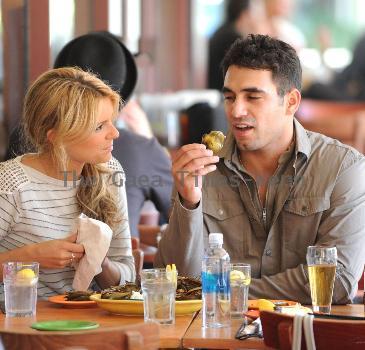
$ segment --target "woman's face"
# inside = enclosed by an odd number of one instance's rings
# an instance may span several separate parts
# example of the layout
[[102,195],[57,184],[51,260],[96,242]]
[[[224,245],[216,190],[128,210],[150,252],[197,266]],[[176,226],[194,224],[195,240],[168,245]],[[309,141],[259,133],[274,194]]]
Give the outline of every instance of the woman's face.
[[113,104],[109,98],[104,98],[100,100],[98,108],[96,129],[83,141],[66,146],[66,151],[69,157],[72,169],[81,171],[85,163],[95,164],[104,163],[111,159],[113,147],[113,140],[119,136],[119,133],[113,124],[114,112]]

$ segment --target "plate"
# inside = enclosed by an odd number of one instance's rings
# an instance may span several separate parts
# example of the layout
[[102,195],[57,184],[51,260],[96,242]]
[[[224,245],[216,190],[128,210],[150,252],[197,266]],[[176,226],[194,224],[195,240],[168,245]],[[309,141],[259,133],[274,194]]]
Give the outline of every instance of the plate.
[[[279,305],[285,303],[285,307],[286,306],[296,306],[298,303],[296,301],[282,300],[269,300],[278,306],[284,306],[284,305]],[[257,299],[255,300],[248,300],[248,309],[258,309],[258,301]]]
[[[144,315],[143,301],[139,300],[119,300],[101,299],[101,294],[95,294],[89,297],[98,304],[98,306],[112,313],[117,314],[129,316]],[[200,310],[202,306],[202,300],[185,300],[183,301],[176,301],[175,306],[175,315],[188,315]]]
[[32,324],[31,327],[32,328],[39,330],[50,331],[68,331],[85,330],[94,329],[99,327],[99,324],[95,322],[84,321],[74,320],[58,320],[54,321],[47,321],[37,322]]
[[64,307],[71,308],[85,308],[94,307],[97,305],[96,302],[91,300],[87,301],[69,301],[65,299],[67,295],[57,295],[47,298],[50,302],[63,305]]

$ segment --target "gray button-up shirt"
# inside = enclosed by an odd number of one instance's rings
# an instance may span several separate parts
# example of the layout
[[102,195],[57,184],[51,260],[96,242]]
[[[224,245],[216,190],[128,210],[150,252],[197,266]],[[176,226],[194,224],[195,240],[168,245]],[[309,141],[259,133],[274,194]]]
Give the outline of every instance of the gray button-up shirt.
[[333,299],[334,303],[349,303],[357,291],[357,283],[364,268],[365,256],[365,157],[354,149],[335,140],[320,134],[307,131],[295,120],[295,144],[280,158],[277,170],[271,179],[267,190],[266,211],[266,223],[264,220],[263,209],[258,197],[255,181],[244,170],[238,160],[235,142],[232,135],[228,135],[216,170],[204,177],[202,200],[196,209],[188,210],[181,205],[178,194],[174,199],[173,208],[168,227],[160,242],[156,262],[158,266],[175,263],[180,275],[200,275],[203,252],[207,245],[209,232],[222,232],[224,236],[224,246],[231,258],[231,262],[244,262],[252,264],[252,280],[249,294],[251,298],[291,299],[311,304],[308,274],[306,264],[306,250],[309,245],[319,245],[336,246],[338,251],[338,261]]

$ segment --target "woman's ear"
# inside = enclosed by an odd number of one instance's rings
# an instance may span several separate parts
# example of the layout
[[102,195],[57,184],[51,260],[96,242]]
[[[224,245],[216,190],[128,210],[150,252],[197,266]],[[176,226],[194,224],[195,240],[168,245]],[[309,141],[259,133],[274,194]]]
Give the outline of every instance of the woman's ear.
[[56,133],[54,129],[49,129],[51,130],[48,130],[46,135],[47,137],[47,141],[52,144],[53,144],[56,136]]
[[294,115],[298,109],[301,99],[301,94],[298,89],[293,89],[287,94],[286,105],[286,113],[289,115],[294,116]]

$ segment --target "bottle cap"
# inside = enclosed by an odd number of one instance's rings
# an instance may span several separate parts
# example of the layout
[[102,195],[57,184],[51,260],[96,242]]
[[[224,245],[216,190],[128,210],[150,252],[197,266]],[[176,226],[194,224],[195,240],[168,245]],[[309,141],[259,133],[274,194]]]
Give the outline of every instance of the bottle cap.
[[216,244],[223,245],[223,234],[221,233],[210,233],[209,236],[209,244]]

